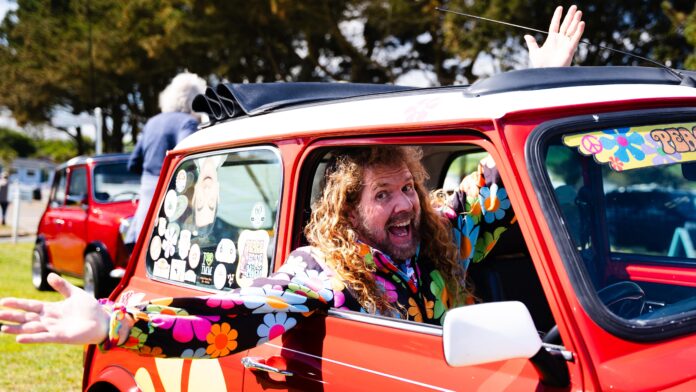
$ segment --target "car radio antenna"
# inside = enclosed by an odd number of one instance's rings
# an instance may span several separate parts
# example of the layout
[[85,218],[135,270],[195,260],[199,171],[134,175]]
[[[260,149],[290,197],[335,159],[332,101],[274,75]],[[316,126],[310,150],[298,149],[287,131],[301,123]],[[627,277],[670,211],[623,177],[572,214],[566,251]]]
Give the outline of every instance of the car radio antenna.
[[[640,59],[657,66],[666,70],[675,76],[681,81],[681,85],[692,87],[696,87],[696,81],[689,76],[681,73],[657,61],[632,53],[598,44],[594,44],[585,39],[578,41],[583,44],[619,53]],[[445,12],[474,19],[501,24],[512,27],[528,31],[537,32],[548,36],[549,32],[525,26],[502,21],[484,17],[438,7],[434,8],[441,12]]]

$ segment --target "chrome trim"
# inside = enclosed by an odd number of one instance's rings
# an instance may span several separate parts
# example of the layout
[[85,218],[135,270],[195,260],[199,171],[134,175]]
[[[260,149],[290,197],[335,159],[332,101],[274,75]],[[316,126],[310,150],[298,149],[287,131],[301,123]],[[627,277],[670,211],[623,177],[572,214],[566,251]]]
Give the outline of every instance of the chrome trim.
[[551,351],[559,353],[565,360],[569,362],[573,362],[574,360],[574,354],[570,351],[566,350],[564,346],[547,343],[542,343],[542,347],[544,347],[547,351]]
[[442,336],[442,327],[431,325],[388,317],[376,315],[370,315],[354,311],[334,309],[329,309],[329,315],[348,320],[361,322],[369,324],[398,329],[419,333],[435,336]]
[[293,376],[293,372],[273,367],[263,363],[259,362],[260,358],[256,357],[245,357],[241,359],[242,366],[247,369],[266,372],[271,373],[279,374],[285,376]]

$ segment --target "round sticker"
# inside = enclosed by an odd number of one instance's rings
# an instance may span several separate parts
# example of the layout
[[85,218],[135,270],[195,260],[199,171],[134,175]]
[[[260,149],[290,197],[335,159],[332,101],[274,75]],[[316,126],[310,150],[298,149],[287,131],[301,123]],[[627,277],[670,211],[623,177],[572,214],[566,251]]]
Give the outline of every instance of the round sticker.
[[214,287],[219,290],[221,290],[224,288],[227,276],[227,271],[224,265],[225,264],[219,264],[215,267],[213,279]]
[[185,273],[184,277],[184,281],[187,282],[194,283],[195,285],[197,277],[196,273],[192,270],[187,270]]
[[236,259],[236,253],[237,251],[234,243],[232,240],[224,238],[218,244],[215,254],[215,260],[225,263],[234,263]]
[[162,247],[162,242],[161,237],[157,236],[153,236],[153,237],[151,241],[149,250],[150,258],[153,260],[157,260],[159,257],[161,253]]
[[165,216],[171,220],[177,209],[177,203],[178,199],[177,194],[175,190],[169,190],[165,196],[164,205],[164,210]]
[[250,221],[253,228],[258,229],[262,227],[265,222],[265,207],[263,203],[257,202],[253,207],[251,213]]
[[192,269],[196,269],[198,267],[200,260],[200,249],[198,244],[193,244],[190,248],[188,256],[189,265]]
[[179,237],[178,244],[178,253],[181,258],[186,258],[189,252],[191,244],[190,239],[191,241],[191,232],[188,230],[181,230]]
[[175,184],[176,191],[180,193],[184,192],[192,183],[192,176],[184,170],[179,170],[176,177]]
[[162,217],[160,217],[158,221],[157,230],[159,236],[164,236],[167,228],[167,222],[166,218]]

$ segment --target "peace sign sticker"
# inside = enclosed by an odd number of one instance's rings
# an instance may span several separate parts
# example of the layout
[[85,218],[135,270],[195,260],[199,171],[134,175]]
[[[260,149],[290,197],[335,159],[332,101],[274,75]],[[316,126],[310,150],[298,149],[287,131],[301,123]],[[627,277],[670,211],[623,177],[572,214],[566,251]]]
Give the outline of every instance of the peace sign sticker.
[[603,147],[600,141],[596,136],[592,135],[584,135],[581,140],[581,145],[584,150],[593,155],[598,154],[603,151]]

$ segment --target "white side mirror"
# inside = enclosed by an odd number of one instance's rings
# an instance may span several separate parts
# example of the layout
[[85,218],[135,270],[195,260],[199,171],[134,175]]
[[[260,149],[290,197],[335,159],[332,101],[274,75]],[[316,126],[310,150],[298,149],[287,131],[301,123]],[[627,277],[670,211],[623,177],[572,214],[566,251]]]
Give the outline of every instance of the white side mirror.
[[443,341],[445,358],[448,364],[456,367],[477,365],[516,358],[530,358],[539,352],[542,343],[528,310],[522,302],[512,301],[472,305],[454,309],[447,312],[444,320],[443,331]]

